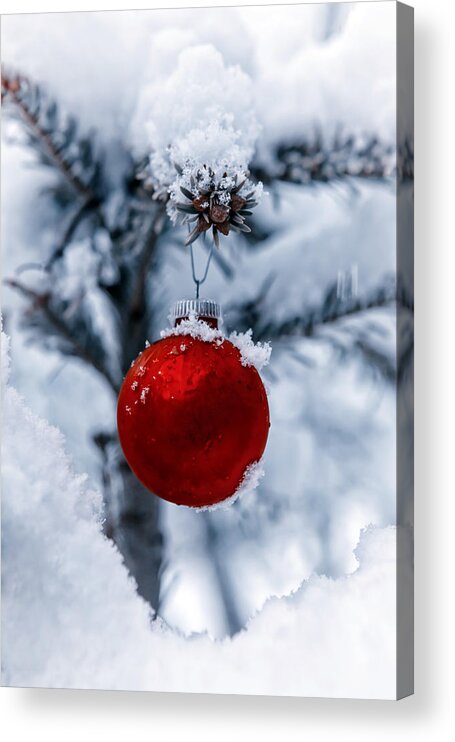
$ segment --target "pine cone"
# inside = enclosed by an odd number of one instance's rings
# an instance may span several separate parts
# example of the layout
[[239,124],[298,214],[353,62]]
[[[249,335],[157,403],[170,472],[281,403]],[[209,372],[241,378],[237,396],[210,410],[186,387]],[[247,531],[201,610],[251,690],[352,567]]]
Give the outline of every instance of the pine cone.
[[[255,199],[256,188],[248,179],[248,173],[239,181],[238,173],[231,175],[226,171],[217,176],[211,168],[204,166],[191,173],[185,173],[184,169],[176,165],[177,171],[182,180],[189,184],[190,188],[180,184],[178,188],[187,201],[183,202],[175,201],[175,207],[181,216],[184,223],[195,222],[195,226],[189,234],[185,243],[189,245],[193,242],[203,233],[212,228],[213,237],[216,245],[219,246],[218,232],[226,236],[230,233],[231,229],[238,232],[251,232],[250,228],[245,222],[245,218],[253,213],[250,209],[258,205]],[[243,196],[239,192],[249,188],[250,192]]]
[[228,218],[230,211],[228,207],[218,204],[214,202],[210,208],[209,212],[211,221],[215,224],[219,224],[225,222]]

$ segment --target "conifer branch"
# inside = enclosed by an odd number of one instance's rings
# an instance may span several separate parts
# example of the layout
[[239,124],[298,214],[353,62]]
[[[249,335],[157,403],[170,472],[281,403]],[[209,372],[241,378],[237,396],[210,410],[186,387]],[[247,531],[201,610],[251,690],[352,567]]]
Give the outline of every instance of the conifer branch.
[[[94,163],[89,140],[77,140],[77,126],[73,118],[68,117],[65,122],[60,116],[56,102],[47,98],[39,86],[22,76],[10,76],[2,69],[1,84],[2,100],[11,104],[25,124],[32,139],[36,144],[45,160],[53,164],[77,194],[83,198],[86,202],[97,203],[97,195],[89,183],[85,183],[74,171],[70,157],[66,151],[69,145],[77,145],[79,150],[84,150],[84,163],[87,169],[92,171],[89,176],[91,181],[98,170],[98,163]],[[56,139],[55,134],[60,125],[61,142]]]
[[236,328],[240,330],[253,329],[253,334],[256,340],[274,340],[292,337],[313,337],[322,326],[331,324],[348,317],[372,309],[392,305],[397,299],[396,288],[393,283],[381,286],[364,297],[353,297],[349,299],[341,299],[338,295],[336,283],[329,287],[321,304],[313,308],[309,308],[282,321],[277,321],[268,315],[266,306],[267,292],[272,280],[269,277],[260,292],[255,298],[240,305],[227,310],[226,314],[231,317],[229,324],[235,324]]
[[76,230],[86,213],[90,211],[94,201],[88,198],[80,203],[71,215],[65,228],[54,250],[46,264],[45,269],[50,270],[56,261],[63,257],[65,249],[70,242]]
[[39,293],[24,284],[16,279],[6,279],[5,283],[11,288],[17,291],[23,296],[30,301],[30,307],[33,312],[41,312],[59,337],[67,344],[66,354],[75,356],[94,368],[107,382],[114,393],[117,395],[119,390],[119,386],[114,380],[106,368],[87,347],[80,343],[63,318],[61,314],[56,312],[51,305],[51,300],[52,296],[49,292]]
[[375,136],[363,138],[337,133],[330,139],[325,139],[320,132],[316,132],[313,138],[303,137],[298,140],[278,143],[273,151],[271,161],[266,164],[257,159],[251,166],[251,172],[254,178],[270,185],[275,181],[281,181],[303,185],[313,185],[317,183],[326,183],[351,177],[382,180],[392,176],[396,168],[396,159],[394,147],[383,143]]

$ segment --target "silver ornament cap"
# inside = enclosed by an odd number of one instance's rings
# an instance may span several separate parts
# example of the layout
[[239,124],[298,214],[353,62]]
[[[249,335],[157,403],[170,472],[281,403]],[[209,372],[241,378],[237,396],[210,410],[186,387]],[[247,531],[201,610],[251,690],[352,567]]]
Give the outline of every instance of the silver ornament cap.
[[222,321],[222,309],[220,303],[207,299],[183,299],[175,302],[172,306],[170,312],[170,321],[175,324],[178,320],[186,318],[193,314],[197,317],[209,318],[215,320]]

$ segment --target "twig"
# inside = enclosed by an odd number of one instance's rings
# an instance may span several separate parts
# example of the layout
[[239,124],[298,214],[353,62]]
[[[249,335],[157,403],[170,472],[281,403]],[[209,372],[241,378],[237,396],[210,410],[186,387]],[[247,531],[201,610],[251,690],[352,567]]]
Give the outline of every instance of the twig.
[[160,231],[160,223],[164,215],[164,207],[161,206],[151,222],[144,245],[137,270],[137,278],[128,310],[128,317],[134,321],[138,316],[142,315],[145,309],[145,291],[149,265],[154,253]]
[[150,264],[153,258],[161,229],[161,221],[164,217],[164,208],[162,204],[151,218],[145,233],[142,237],[142,246],[136,260],[130,265],[127,291],[122,293],[117,299],[117,305],[121,319],[122,370],[126,373],[132,361],[144,347],[144,341],[148,333],[150,321],[150,314],[148,310],[152,304],[146,299],[147,280]]
[[313,185],[317,183],[326,183],[351,177],[382,180],[392,176],[395,170],[395,154],[393,146],[380,142],[373,134],[367,141],[347,135],[343,135],[339,130],[329,141],[324,141],[321,132],[316,132],[314,137],[292,142],[281,142],[276,145],[274,153],[274,163],[272,167],[257,161],[253,162],[250,169],[254,178],[270,184],[277,180],[304,185]]
[[299,336],[310,337],[314,335],[320,327],[337,322],[342,319],[367,310],[392,305],[397,301],[395,289],[391,286],[390,290],[382,288],[364,300],[355,300],[351,302],[337,302],[331,307],[318,307],[301,314],[296,315],[280,323],[271,321],[261,321],[261,313],[260,304],[265,297],[263,293],[255,302],[251,302],[237,310],[237,326],[252,326],[253,332],[257,340],[273,340]]
[[64,230],[60,240],[45,266],[45,270],[49,270],[55,262],[63,256],[66,247],[72,238],[79,224],[83,217],[98,202],[91,198],[87,198],[78,206],[70,217],[66,227]]
[[215,573],[221,599],[223,606],[228,633],[231,637],[238,633],[244,628],[244,624],[238,610],[236,597],[225,560],[221,559],[218,549],[218,534],[209,513],[203,511],[202,515],[202,521],[205,527],[206,543],[210,557],[210,561]]

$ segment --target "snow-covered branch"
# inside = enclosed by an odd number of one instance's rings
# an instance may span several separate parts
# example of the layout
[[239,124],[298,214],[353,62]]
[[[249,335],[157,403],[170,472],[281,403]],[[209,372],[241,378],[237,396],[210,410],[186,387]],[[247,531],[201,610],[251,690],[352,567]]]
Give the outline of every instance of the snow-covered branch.
[[83,198],[85,207],[97,205],[101,166],[95,155],[92,137],[80,135],[75,117],[61,114],[58,103],[46,95],[42,87],[34,81],[21,75],[11,75],[2,69],[1,85],[2,102],[23,120],[31,144],[38,149],[42,164],[54,167],[79,197]]
[[326,139],[320,131],[312,137],[303,137],[299,140],[284,141],[275,145],[273,152],[264,162],[254,159],[251,168],[252,176],[270,186],[279,181],[309,186],[317,184],[328,184],[351,178],[378,180],[390,179],[394,175],[396,167],[395,149],[392,145],[379,140],[376,135],[362,136],[354,136],[350,134],[337,134]]
[[61,350],[64,354],[73,355],[90,365],[105,379],[115,394],[118,390],[118,385],[101,359],[100,354],[95,353],[97,349],[92,337],[85,337],[86,342],[82,344],[71,326],[66,322],[64,313],[57,311],[52,304],[52,296],[49,292],[39,293],[16,279],[6,279],[6,285],[17,291],[24,297],[30,301],[30,314],[34,313],[35,327],[39,325],[40,320],[45,323],[40,326],[45,335],[54,335],[61,343]]

